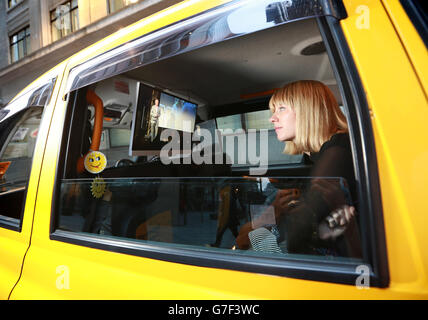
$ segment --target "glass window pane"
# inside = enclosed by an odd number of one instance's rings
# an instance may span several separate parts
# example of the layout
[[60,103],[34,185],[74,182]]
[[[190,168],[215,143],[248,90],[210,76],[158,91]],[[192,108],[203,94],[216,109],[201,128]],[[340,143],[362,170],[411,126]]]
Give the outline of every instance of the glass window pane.
[[54,9],[53,12],[52,10],[50,14],[51,16],[51,21],[55,20],[58,16],[57,13],[56,9],[55,11]]
[[10,46],[11,58],[11,62],[14,62],[26,56],[30,51],[30,30],[28,26],[27,28],[23,29],[10,37]]
[[52,38],[52,42],[59,40],[61,37],[61,32],[57,27],[58,25],[57,20],[52,23],[51,24]]
[[[311,255],[311,259],[347,260],[361,258],[358,217],[350,218],[351,223],[345,228],[336,228],[337,210],[358,210],[355,201],[358,197],[351,148],[345,157],[334,155],[338,164],[349,163],[345,175],[333,166],[333,176],[317,159],[317,151],[304,146],[295,155],[283,153],[286,143],[292,146],[288,130],[273,130],[268,107],[270,97],[253,95],[253,98],[242,98],[242,92],[265,92],[270,88],[282,88],[284,84],[303,79],[320,79],[320,65],[329,59],[327,54],[293,57],[286,57],[278,52],[290,52],[298,39],[316,38],[320,36],[316,19],[308,19],[256,32],[173,56],[121,75],[128,80],[137,84],[135,90],[126,90],[114,85],[116,76],[94,84],[94,89],[106,106],[133,106],[122,110],[117,122],[103,121],[106,145],[102,148],[108,166],[101,172],[96,174],[88,170],[82,173],[86,179],[78,178],[75,162],[66,163],[65,174],[57,180],[61,202],[57,214],[60,229],[129,239],[159,246],[197,249],[205,252],[227,250],[230,254],[282,258],[290,254]],[[162,100],[162,94],[184,98],[198,105],[193,136],[182,130],[177,133],[180,150],[175,154],[171,152],[161,153],[174,142],[164,135],[166,128],[180,128],[175,124],[158,126],[163,129],[156,133],[156,118],[162,119],[162,114],[152,113],[157,98]],[[89,150],[94,116],[84,109],[85,113],[73,113],[69,135],[77,142],[68,144],[72,150],[61,150],[65,153],[84,154]],[[329,190],[333,190],[334,198],[341,201],[328,203],[312,186],[317,180]],[[334,72],[324,64],[322,72],[325,83],[332,83]],[[142,143],[140,149],[128,148],[128,140]],[[346,144],[348,134],[334,133],[336,137]],[[349,239],[344,231],[348,228],[357,237]],[[87,130],[81,129],[89,118],[92,126]],[[128,136],[129,126],[135,130],[134,135]],[[79,89],[76,94],[85,94],[85,90]],[[187,143],[191,154],[184,152]],[[290,127],[293,123],[289,121],[283,127]],[[280,136],[285,131],[287,139]],[[267,47],[266,42],[276,44]]]
[[27,36],[25,40],[26,41],[25,46],[26,51],[25,53],[27,56],[30,52],[31,54],[31,40],[30,36]]
[[[61,181],[61,194],[70,196],[61,198],[59,221],[59,229],[64,230],[127,238],[154,244],[186,248],[198,248],[209,251],[235,250],[235,254],[244,255],[273,256],[279,258],[288,256],[290,243],[297,240],[286,236],[289,229],[286,224],[292,222],[286,219],[282,222],[275,211],[280,193],[290,194],[289,200],[298,203],[300,195],[306,191],[310,179],[264,178],[251,179],[241,178],[228,179],[224,178],[211,179],[197,178],[134,178],[132,179],[108,179],[88,181],[65,180]],[[349,235],[339,241],[344,244],[332,247],[328,241],[315,247],[310,241],[304,248],[305,254],[324,255],[330,260],[335,259],[341,262],[341,257],[362,258],[358,254],[360,244],[350,241]],[[297,207],[293,207],[296,219],[293,223],[305,224],[306,215],[297,215]],[[330,178],[323,181],[329,184],[341,184],[340,179]],[[354,232],[358,230],[358,225],[353,225]],[[106,201],[96,201],[97,197]]]
[[18,33],[17,37],[18,41],[23,39],[25,36],[25,29],[19,32]]
[[72,30],[73,32],[79,29],[79,18],[78,9],[76,9],[71,12],[71,22]]
[[70,2],[66,2],[68,3],[65,3],[57,7],[56,11],[57,11],[58,14],[59,12],[59,16],[63,16],[68,14],[71,8],[70,7]]
[[71,33],[72,31],[71,25],[70,14],[67,14],[61,17],[61,31],[62,37],[63,37]]
[[110,143],[111,147],[116,147],[129,146],[130,138],[131,131],[127,129],[110,129]]
[[242,127],[241,115],[239,114],[235,115],[234,115],[222,117],[217,118],[217,125],[218,129],[223,130],[231,131],[232,130],[242,129]]
[[19,60],[18,46],[17,44],[13,44],[11,47],[11,61],[12,63],[17,61],[18,60]]
[[1,226],[12,227],[15,231],[18,226],[24,210],[26,189],[28,182],[36,143],[43,114],[44,106],[50,99],[54,82],[50,81],[35,89],[28,91],[13,101],[4,108],[10,112],[0,120],[0,212],[0,222]]
[[19,59],[23,58],[25,56],[24,41],[19,41],[18,44],[18,53]]
[[271,114],[270,110],[262,110],[264,111],[260,111],[248,113],[245,114],[246,122],[246,128],[249,129],[274,129],[274,125],[269,120]]
[[122,0],[109,0],[109,3],[110,13],[112,13],[119,10],[125,6],[124,1]]
[[6,164],[6,169],[4,174],[0,180],[0,222],[3,216],[14,219],[13,221],[19,221],[24,208],[25,198],[25,190],[29,179],[32,160],[34,150],[42,114],[43,108],[33,108],[24,112],[21,119],[16,119],[16,125],[11,132],[7,132],[2,134],[10,134],[7,145],[3,149],[0,159],[0,164],[4,167]]

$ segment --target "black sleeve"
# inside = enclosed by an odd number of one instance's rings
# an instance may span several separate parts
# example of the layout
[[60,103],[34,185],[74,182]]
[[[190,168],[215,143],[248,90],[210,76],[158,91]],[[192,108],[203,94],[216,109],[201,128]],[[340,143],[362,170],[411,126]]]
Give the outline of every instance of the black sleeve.
[[[309,184],[307,189],[302,196],[301,200],[297,206],[289,211],[285,216],[281,217],[279,224],[280,231],[287,233],[282,236],[287,239],[288,252],[292,253],[305,253],[309,244],[313,238],[317,238],[317,227],[321,221],[335,209],[333,203],[328,203],[321,193],[310,189]],[[350,149],[343,145],[337,143],[324,146],[320,152],[319,156],[311,173],[311,177],[340,177],[345,178],[350,185],[354,184],[353,166],[352,157]]]

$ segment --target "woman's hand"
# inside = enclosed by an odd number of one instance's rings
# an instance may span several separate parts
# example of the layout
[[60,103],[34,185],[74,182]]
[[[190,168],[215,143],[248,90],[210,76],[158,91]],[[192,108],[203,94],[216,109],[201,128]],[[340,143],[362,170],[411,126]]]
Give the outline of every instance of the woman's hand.
[[249,249],[250,245],[250,240],[248,234],[250,232],[253,230],[251,221],[249,222],[248,222],[240,228],[239,233],[235,240],[238,249],[245,250]]
[[[275,220],[278,224],[281,215],[285,214],[290,208],[289,206],[290,202],[295,201],[299,198],[300,193],[298,189],[280,189],[277,193],[273,202],[271,206],[273,206],[275,215]],[[242,250],[247,250],[250,246],[250,241],[248,235],[248,233],[254,230],[253,226],[263,226],[266,220],[272,220],[264,215],[269,215],[273,212],[271,207],[270,210],[266,210],[259,218],[254,221],[248,222],[240,228],[239,233],[235,240],[238,248]]]
[[356,211],[353,206],[343,205],[330,213],[323,222],[319,225],[318,230],[318,234],[321,240],[325,240],[330,239],[334,239],[344,233],[347,227],[352,220],[356,216]]
[[281,216],[287,213],[290,208],[290,204],[294,203],[299,199],[300,193],[298,189],[283,189],[278,191],[272,205],[274,207],[275,217],[276,222],[278,223]]

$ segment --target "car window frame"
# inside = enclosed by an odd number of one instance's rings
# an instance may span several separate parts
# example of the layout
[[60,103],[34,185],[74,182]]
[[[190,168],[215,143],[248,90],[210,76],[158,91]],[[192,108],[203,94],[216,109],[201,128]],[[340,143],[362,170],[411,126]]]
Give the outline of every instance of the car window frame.
[[411,21],[425,45],[428,49],[428,22],[427,18],[428,14],[423,12],[420,4],[413,0],[400,0],[400,3]]
[[[199,28],[210,28],[212,22],[221,17],[232,14],[243,7],[258,3],[253,0],[236,0],[202,12],[179,21],[157,29],[111,49],[71,68],[64,94],[64,99],[71,92],[89,85],[163,59],[230,39],[272,27],[269,22],[279,25],[295,21],[322,16],[330,16],[341,19],[346,17],[346,11],[342,1],[336,0],[325,2],[321,2],[310,0],[293,0],[290,6],[287,1],[280,2],[272,0],[271,4],[280,4],[300,13],[294,18],[281,17],[281,21],[267,21],[264,26],[258,26],[256,30],[231,35],[224,31],[215,38],[209,35],[201,44],[191,45],[186,45],[178,50],[172,50],[168,47],[179,39],[180,41],[189,40],[188,36],[195,32]],[[134,59],[140,55],[152,52],[154,48],[164,51],[157,56],[142,60]],[[209,30],[205,30],[205,34],[209,34]],[[113,57],[118,62],[112,62]]]
[[[320,30],[333,70],[338,81],[340,90],[349,114],[351,144],[353,153],[356,176],[359,182],[360,203],[365,203],[364,220],[361,224],[368,227],[363,237],[363,262],[369,266],[370,286],[383,288],[389,286],[389,279],[384,226],[374,139],[364,90],[355,65],[339,22],[339,18],[331,15],[316,17]],[[59,190],[59,173],[63,173],[65,161],[58,160],[51,214],[51,220],[50,239],[82,246],[160,260],[190,265],[275,275],[310,280],[351,285],[355,285],[357,277],[360,276],[358,269],[362,262],[317,261],[309,256],[300,259],[292,258],[285,258],[279,259],[260,257],[246,257],[223,253],[211,252],[195,249],[182,249],[151,244],[138,243],[128,240],[56,230],[57,201]],[[74,105],[77,95],[75,90],[66,93],[67,103],[70,107]],[[67,133],[65,129],[62,144],[67,140]],[[71,123],[65,123],[64,128],[68,127]],[[69,81],[74,81],[75,77],[71,77]]]
[[[44,82],[40,85],[27,91],[23,94],[15,98],[1,110],[9,110],[0,120],[1,121],[10,120],[12,117],[20,115],[17,119],[13,119],[11,124],[9,126],[13,125],[12,131],[22,122],[25,115],[30,108],[38,107],[42,107],[43,109],[39,126],[39,131],[43,123],[46,106],[50,103],[57,78],[56,76]],[[31,158],[31,166],[30,164],[28,179],[25,184],[24,196],[22,209],[20,215],[19,221],[14,221],[19,219],[8,218],[7,216],[0,216],[0,227],[18,232],[22,232],[22,226],[23,222],[28,190],[30,182],[31,173],[33,168],[34,154],[37,144],[39,144],[39,134],[36,139],[36,140]],[[2,146],[0,146],[0,156],[3,154],[13,135],[9,134],[6,138]],[[16,104],[19,104],[22,100],[27,101],[24,107],[12,107]]]

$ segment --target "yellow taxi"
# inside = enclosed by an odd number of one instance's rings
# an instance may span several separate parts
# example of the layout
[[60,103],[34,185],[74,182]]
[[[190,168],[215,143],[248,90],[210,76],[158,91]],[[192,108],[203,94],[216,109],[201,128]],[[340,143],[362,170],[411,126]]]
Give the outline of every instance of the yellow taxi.
[[[428,151],[427,127],[428,103],[427,17],[417,0],[340,0],[322,1],[292,0],[186,0],[140,21],[70,57],[21,91],[0,113],[0,299],[428,299],[427,211]],[[270,120],[269,100],[273,92],[287,83],[304,79],[318,80],[330,88],[347,119],[355,180],[344,183],[340,177],[327,177],[340,182],[341,189],[352,184],[356,188],[348,200],[356,212],[350,223],[338,223],[327,211],[325,220],[311,226],[313,242],[302,251],[287,248],[287,237],[276,225],[272,197],[278,189],[290,189],[302,197],[313,176],[307,155],[286,155]],[[240,246],[237,238],[244,225],[252,225],[250,246]],[[324,226],[331,232],[327,240],[320,235]],[[288,205],[300,206],[298,200]]]

